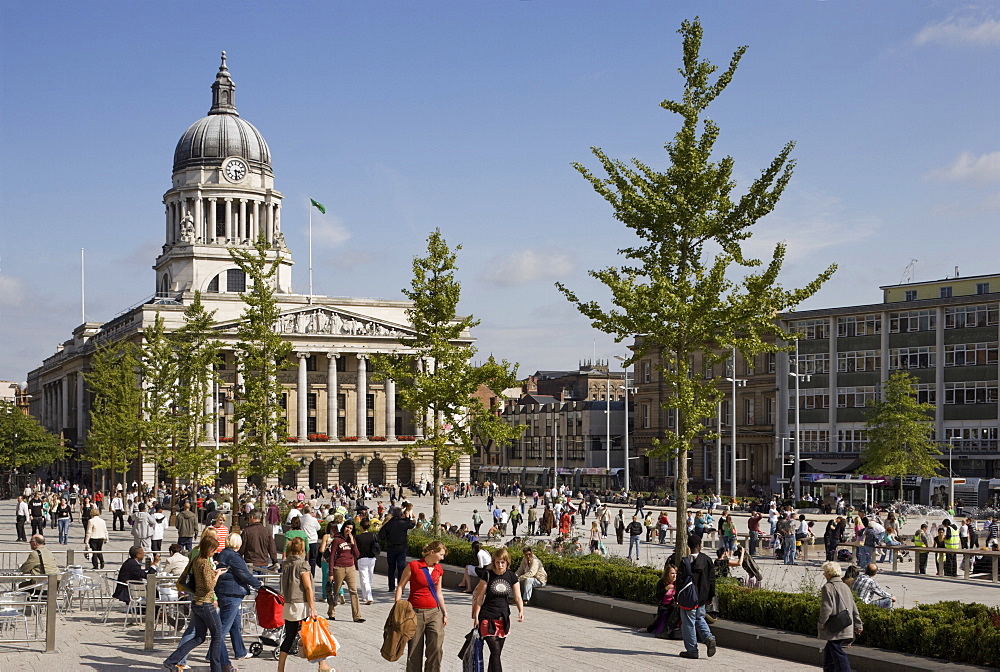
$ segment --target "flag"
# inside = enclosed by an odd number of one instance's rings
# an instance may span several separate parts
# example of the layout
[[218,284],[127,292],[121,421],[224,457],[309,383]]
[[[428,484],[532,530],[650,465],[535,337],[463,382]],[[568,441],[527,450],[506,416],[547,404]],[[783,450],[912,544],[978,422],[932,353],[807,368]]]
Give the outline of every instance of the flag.
[[322,214],[326,214],[326,209],[324,205],[316,201],[317,200],[310,199],[311,205],[317,208]]

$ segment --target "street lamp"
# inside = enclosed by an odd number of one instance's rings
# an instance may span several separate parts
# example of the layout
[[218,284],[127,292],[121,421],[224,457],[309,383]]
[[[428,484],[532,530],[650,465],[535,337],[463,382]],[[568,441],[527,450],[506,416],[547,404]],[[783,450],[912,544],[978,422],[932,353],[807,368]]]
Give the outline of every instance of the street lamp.
[[[737,399],[737,387],[743,387],[747,384],[747,379],[736,379],[736,350],[734,346],[731,356],[731,372],[729,377],[723,379],[732,383],[731,442],[731,479],[730,494],[731,498],[736,498],[736,475],[737,457],[736,453],[737,429],[737,417],[736,413]],[[717,482],[721,491],[721,476],[717,476]],[[721,453],[719,456],[719,470],[721,473]],[[717,450],[721,451],[721,438]]]
[[799,348],[799,342],[796,338],[795,345],[795,373],[789,372],[789,376],[794,376],[795,380],[795,442],[794,461],[793,484],[793,496],[796,502],[800,500],[800,479],[801,457],[800,453],[801,435],[800,412],[801,403],[800,396],[800,379],[805,380],[807,382],[811,380],[811,375],[800,373]]
[[615,355],[614,357],[623,363],[623,368],[625,376],[625,384],[624,388],[625,392],[624,407],[625,421],[623,447],[624,455],[624,487],[626,499],[630,490],[629,441],[629,405],[628,394],[629,390],[628,385],[628,366],[626,357]]
[[606,381],[606,409],[605,413],[606,417],[606,467],[607,473],[610,473],[610,458],[611,448],[610,425],[610,379],[610,369],[609,369]]

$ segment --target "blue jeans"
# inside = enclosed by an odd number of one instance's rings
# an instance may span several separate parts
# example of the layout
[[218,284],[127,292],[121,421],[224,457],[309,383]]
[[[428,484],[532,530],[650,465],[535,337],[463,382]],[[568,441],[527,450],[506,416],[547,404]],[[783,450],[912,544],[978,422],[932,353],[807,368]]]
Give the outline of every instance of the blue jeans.
[[857,547],[858,565],[859,567],[864,568],[872,562],[872,553],[875,547],[863,546]]
[[636,535],[630,535],[629,542],[628,557],[631,558],[632,556],[632,551],[633,545],[635,548],[635,557],[637,561],[639,558],[639,545],[640,537]]
[[705,619],[706,611],[705,606],[700,606],[693,610],[681,609],[681,624],[682,638],[684,642],[685,648],[689,653],[698,654],[698,641],[699,637],[705,643],[714,638]]
[[219,612],[224,650],[225,646],[224,639],[227,632],[229,634],[236,658],[241,658],[247,655],[247,650],[243,641],[240,614],[240,608],[243,600],[239,597],[217,596],[219,607]]
[[207,633],[211,635],[209,656],[211,672],[221,672],[228,664],[228,654],[224,645],[222,628],[219,614],[213,604],[192,604],[192,620],[178,647],[165,661],[165,665],[172,665],[183,664],[191,651],[205,641]]
[[795,564],[796,550],[796,541],[794,535],[782,536],[782,548],[784,556],[784,564],[789,565]]
[[851,668],[849,659],[843,649],[843,645],[846,641],[848,643],[852,640],[829,640],[824,650],[824,659],[823,668],[825,672],[849,672]]
[[538,579],[533,577],[529,577],[520,579],[521,589],[523,601],[527,602],[530,600],[534,587],[542,585]]
[[386,550],[388,569],[388,583],[390,591],[394,591],[396,587],[397,582],[400,578],[407,563],[405,550]]
[[61,518],[57,520],[58,528],[58,539],[60,544],[68,544],[68,535],[70,523],[70,518]]

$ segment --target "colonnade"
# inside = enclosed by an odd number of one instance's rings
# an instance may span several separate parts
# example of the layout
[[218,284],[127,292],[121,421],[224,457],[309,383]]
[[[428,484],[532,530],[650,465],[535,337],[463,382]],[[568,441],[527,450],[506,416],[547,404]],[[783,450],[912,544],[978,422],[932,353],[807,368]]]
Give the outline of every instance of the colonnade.
[[[166,244],[171,245],[181,242],[224,245],[257,240],[263,233],[268,243],[274,243],[280,231],[281,206],[279,200],[229,197],[204,197],[200,191],[191,196],[172,196],[165,202]],[[189,234],[185,233],[185,219],[190,216],[194,231]]]

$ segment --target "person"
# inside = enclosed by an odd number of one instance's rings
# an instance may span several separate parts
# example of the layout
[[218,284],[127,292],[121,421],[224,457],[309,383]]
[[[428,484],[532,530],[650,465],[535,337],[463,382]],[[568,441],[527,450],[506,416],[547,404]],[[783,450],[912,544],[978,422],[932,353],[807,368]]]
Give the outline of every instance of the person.
[[731,514],[727,513],[721,516],[720,527],[723,545],[731,554],[735,552],[737,537],[736,528],[731,516]]
[[1000,539],[1000,518],[997,516],[993,516],[987,529],[987,536],[985,544],[988,547],[992,546],[995,547]]
[[240,552],[244,560],[253,573],[262,574],[270,567],[277,567],[277,553],[273,535],[270,530],[263,525],[262,520],[263,516],[260,510],[253,509],[247,514],[248,524],[241,532],[243,542]]
[[518,612],[518,622],[524,622],[524,605],[521,597],[520,586],[516,576],[510,569],[511,559],[506,547],[495,550],[492,556],[492,563],[480,576],[480,580],[474,592],[472,600],[472,620],[490,651],[489,672],[502,672],[501,656],[505,641],[510,629],[510,615],[509,598],[513,596]]
[[843,518],[839,516],[829,520],[823,534],[825,553],[825,559],[827,562],[836,561],[837,546],[841,541],[843,532],[846,528]]
[[294,538],[301,538],[306,546],[306,560],[308,563],[308,538],[306,534],[301,528],[301,523],[299,516],[292,518],[290,525],[290,529],[285,533],[285,546],[286,550],[282,557],[287,557],[288,543]]
[[169,555],[164,564],[163,573],[170,576],[180,576],[187,565],[189,559],[185,553],[183,547],[177,543],[173,543],[168,548]]
[[480,534],[480,529],[483,523],[483,519],[476,508],[473,511],[472,519],[475,532],[477,536]]
[[707,654],[710,658],[716,654],[716,641],[705,619],[707,605],[711,603],[715,595],[715,574],[712,560],[701,551],[702,539],[701,535],[691,534],[688,538],[689,555],[685,558],[679,570],[678,581],[682,592],[689,582],[695,587],[697,594],[697,603],[691,608],[681,607],[681,627],[685,648],[679,655],[684,658],[695,659],[699,658],[698,647],[699,636],[707,647]]
[[871,604],[883,608],[890,609],[896,600],[893,596],[879,586],[875,578],[879,570],[875,563],[871,563],[866,566],[863,574],[859,575],[853,584],[852,589],[865,604]]
[[664,568],[663,574],[656,584],[655,595],[657,607],[657,616],[651,624],[644,629],[658,637],[667,638],[680,627],[680,615],[676,604],[677,580],[677,569],[674,565],[667,563]]
[[438,672],[441,668],[444,637],[444,628],[447,624],[447,614],[442,589],[443,568],[440,564],[448,551],[442,542],[435,540],[425,545],[422,550],[422,559],[409,562],[404,569],[395,590],[395,601],[401,600],[404,585],[409,586],[408,599],[415,613],[415,633],[408,643],[407,672]]
[[716,549],[717,559],[713,562],[715,579],[731,577],[731,568],[741,567],[743,560],[743,551],[741,546],[736,554],[723,546]]
[[327,587],[328,615],[329,620],[335,620],[335,608],[342,584],[346,582],[350,596],[353,621],[360,623],[366,621],[361,616],[357,585],[357,573],[355,564],[360,556],[354,536],[354,520],[347,520],[332,537],[325,537],[319,552],[324,555],[329,548],[329,562],[332,572],[332,576]]
[[94,570],[103,569],[105,565],[104,556],[102,552],[104,543],[108,541],[109,537],[106,523],[100,515],[100,511],[96,508],[92,508],[89,519],[86,523],[84,541],[84,545],[89,547],[91,551],[91,559]]
[[216,556],[217,567],[225,567],[229,570],[220,576],[215,587],[215,593],[218,604],[222,639],[228,632],[236,660],[241,660],[251,658],[243,641],[240,615],[243,598],[250,594],[250,591],[260,588],[260,582],[251,572],[239,552],[243,543],[243,539],[240,533],[232,533],[227,537],[226,548]]
[[521,563],[516,571],[516,575],[519,582],[524,603],[529,604],[535,587],[545,586],[547,579],[547,574],[541,561],[534,554],[533,548],[525,548],[523,552]]
[[[851,668],[849,660],[843,649],[845,643],[849,644],[854,638],[862,632],[863,626],[857,606],[849,588],[842,579],[840,565],[833,561],[826,561],[822,566],[823,574],[827,581],[820,590],[821,603],[818,620],[818,637],[827,642],[824,651],[824,670],[839,672],[850,672]],[[850,617],[850,623],[839,629],[828,627],[829,620],[846,610]]]
[[146,551],[152,551],[152,539],[155,523],[155,521],[147,511],[145,502],[138,502],[138,510],[133,517],[132,527],[131,531],[134,542],[133,546],[140,546]]
[[[945,528],[943,527],[938,527],[937,534],[934,540],[934,547],[936,548],[943,549],[947,547],[947,540]],[[943,576],[946,565],[946,554],[939,552],[935,554],[937,571],[936,572],[936,576]]]
[[151,550],[155,552],[161,551],[162,547],[162,542],[164,538],[166,525],[166,516],[163,511],[161,503],[157,502],[151,515],[154,522],[151,540]]
[[359,553],[357,565],[360,582],[359,599],[369,605],[373,604],[374,569],[380,551],[376,534],[371,529],[371,521],[366,517],[359,522],[363,533],[356,535],[356,543]]
[[389,591],[395,591],[397,587],[397,582],[405,571],[409,531],[416,526],[415,521],[403,517],[403,510],[399,507],[392,507],[390,519],[380,527],[377,535],[382,547],[386,550],[388,582]]
[[635,560],[639,561],[639,543],[643,528],[642,524],[638,520],[637,516],[633,514],[632,519],[625,530],[629,533],[629,544],[627,557],[631,560],[633,547],[635,550]]
[[193,547],[193,540],[198,532],[198,521],[197,516],[191,509],[191,505],[190,501],[184,501],[180,511],[177,515],[175,525],[178,535],[178,543],[184,551],[191,551]]
[[560,515],[559,530],[560,536],[566,537],[570,535],[572,522],[570,514],[567,509]]
[[113,515],[113,531],[120,530],[124,531],[125,527],[124,516],[125,511],[124,502],[121,491],[120,490],[115,492],[110,504],[110,509]]
[[758,510],[755,509],[748,520],[749,544],[749,552],[750,556],[756,556],[761,532],[760,528],[760,524],[763,518],[763,514]]
[[23,496],[18,496],[15,513],[17,540],[19,542],[27,542],[26,530],[25,526],[28,520],[30,513],[29,507]]
[[176,650],[168,656],[163,665],[173,672],[179,672],[187,668],[183,663],[190,651],[204,642],[209,633],[211,636],[209,654],[210,668],[212,672],[222,672],[225,665],[225,650],[220,616],[214,602],[214,591],[219,577],[229,570],[225,567],[214,568],[212,559],[217,547],[216,537],[210,534],[204,534],[198,548],[198,556],[191,561],[181,577],[182,582],[187,573],[194,573],[195,591],[192,597],[192,613],[193,637],[183,637]]
[[[284,599],[282,615],[285,622],[278,663],[278,672],[284,672],[288,656],[294,653],[296,639],[300,630],[302,621],[318,616],[315,607],[313,580],[313,574],[305,557],[307,547],[304,536],[295,536],[288,540],[285,547],[280,583],[281,593]],[[318,669],[322,672],[333,670],[322,658],[318,663]]]
[[60,544],[67,545],[68,543],[69,529],[70,525],[73,520],[72,509],[65,498],[60,498],[55,510],[55,516],[58,528],[58,539]]
[[646,533],[645,538],[646,544],[651,543],[655,525],[652,511],[647,511],[643,523]]
[[315,574],[320,543],[319,535],[321,528],[321,524],[317,518],[313,515],[312,507],[306,504],[303,508],[299,519],[302,531],[306,533],[307,538],[308,560],[310,564],[311,571]]
[[[538,521],[538,513],[536,505],[532,505],[528,510],[527,518],[528,532],[528,536],[531,536],[535,534]],[[477,533],[478,535],[478,528]]]
[[[945,548],[952,550],[957,550],[960,548],[958,531],[956,527],[950,519],[945,519],[942,524],[945,532]],[[957,554],[953,553],[947,553],[945,558],[944,567],[944,572],[945,576],[954,577],[958,576],[958,567]]]
[[214,522],[212,526],[216,531],[218,542],[218,546],[216,550],[216,554],[221,553],[224,549],[230,531],[226,524],[227,521],[225,512],[219,511],[214,517]]
[[589,549],[590,553],[595,554],[601,553],[600,546],[601,548],[601,534],[598,521],[595,519],[592,523],[589,535]]
[[[934,542],[928,528],[928,524],[924,522],[913,536],[913,546],[920,548],[926,548],[934,546]],[[915,551],[916,560],[918,573],[926,575],[928,553],[927,552]]]
[[143,566],[145,558],[145,549],[139,546],[132,546],[129,550],[129,557],[122,564],[117,575],[117,582],[113,597],[126,604],[130,603],[130,597],[127,583],[131,581],[138,581],[145,582],[147,575],[156,573],[156,566],[159,561],[159,555],[154,556],[153,561]]
[[555,515],[550,506],[546,505],[545,509],[543,513],[540,525],[540,530],[542,535],[546,535],[550,534],[552,529],[556,527]]
[[458,588],[462,588],[464,593],[473,593],[478,584],[480,578],[487,565],[491,562],[491,557],[488,551],[482,549],[480,541],[474,541],[471,545],[472,554],[476,561],[475,564],[468,564],[461,583]]
[[57,562],[53,554],[45,545],[45,538],[40,534],[33,534],[29,539],[30,553],[19,569],[20,574],[25,575],[36,575],[38,576],[56,574],[60,573]]

